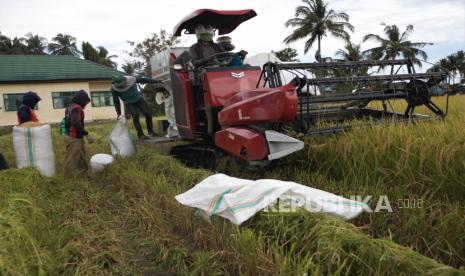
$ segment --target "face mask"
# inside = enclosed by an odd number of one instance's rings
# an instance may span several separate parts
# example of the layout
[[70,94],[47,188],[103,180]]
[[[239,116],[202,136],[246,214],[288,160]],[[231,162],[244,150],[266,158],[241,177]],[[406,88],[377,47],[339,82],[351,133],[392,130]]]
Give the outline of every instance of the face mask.
[[212,41],[213,37],[213,34],[209,33],[204,33],[200,34],[200,40],[205,41],[203,42],[208,42]]

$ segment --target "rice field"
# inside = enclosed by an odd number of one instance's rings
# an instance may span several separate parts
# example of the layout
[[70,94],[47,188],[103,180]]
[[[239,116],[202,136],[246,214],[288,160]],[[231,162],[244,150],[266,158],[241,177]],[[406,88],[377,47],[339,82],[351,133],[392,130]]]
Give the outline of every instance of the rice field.
[[[306,137],[306,149],[283,160],[280,165],[262,172],[246,171],[231,159],[224,158],[218,170],[234,176],[252,178],[272,178],[294,181],[348,197],[354,195],[379,197],[385,194],[392,204],[393,212],[365,213],[355,220],[347,222],[325,215],[302,212],[281,214],[261,213],[239,227],[215,217],[209,222],[195,216],[195,211],[179,204],[172,198],[214,172],[188,168],[172,158],[147,149],[142,150],[131,160],[117,159],[112,166],[88,179],[67,181],[61,175],[45,179],[32,169],[0,171],[0,275],[41,275],[60,274],[71,275],[131,274],[166,275],[340,275],[465,275],[465,96],[453,96],[451,100],[450,114],[445,122],[432,122],[413,125],[392,125],[367,128],[357,127],[352,132],[330,137]],[[111,125],[96,125],[89,127],[96,141],[89,149],[91,154],[109,152],[107,140]],[[10,165],[15,164],[10,135],[0,136],[0,147]],[[61,169],[64,153],[64,143],[55,129],[54,138],[57,166]],[[368,203],[375,208],[376,199]]]
[[[304,138],[307,146],[304,151],[290,157],[286,164],[259,174],[230,169],[232,166],[224,166],[233,174],[253,178],[274,178],[302,183],[348,197],[355,195],[374,196],[370,206],[374,209],[380,196],[387,196],[395,212],[366,213],[353,222],[366,233],[374,237],[383,237],[412,248],[425,255],[450,265],[458,267],[465,265],[465,105],[465,96],[455,96],[450,99],[450,113],[444,122],[438,121],[404,125],[389,124],[377,125],[367,128],[360,126],[349,132],[337,136]],[[400,110],[404,110],[403,102],[394,103]],[[444,98],[440,98],[435,101],[444,104]],[[428,113],[421,109],[417,112]]]

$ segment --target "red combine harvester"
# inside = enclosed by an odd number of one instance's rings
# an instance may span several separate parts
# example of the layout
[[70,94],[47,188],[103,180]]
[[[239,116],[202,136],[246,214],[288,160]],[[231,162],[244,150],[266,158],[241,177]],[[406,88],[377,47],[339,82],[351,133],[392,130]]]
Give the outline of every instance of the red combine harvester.
[[[195,141],[195,143],[174,147],[171,154],[191,164],[211,168],[218,153],[218,149],[248,162],[253,165],[266,165],[272,160],[280,158],[303,148],[303,142],[273,130],[265,128],[267,124],[289,122],[295,119],[297,112],[297,94],[293,86],[288,86],[270,89],[266,88],[256,89],[261,73],[261,68],[253,66],[230,67],[226,65],[231,61],[232,53],[224,53],[212,56],[219,64],[215,66],[199,66],[194,68],[190,62],[191,58],[188,51],[184,51],[175,58],[173,52],[170,58],[170,83],[174,101],[176,121],[179,132],[182,139]],[[199,24],[210,25],[221,35],[229,33],[243,22],[257,16],[254,10],[227,11],[218,11],[205,9],[196,11],[183,19],[174,29],[174,35],[179,36],[183,31],[187,34],[195,34],[194,28]]]
[[[171,154],[191,165],[212,168],[218,155],[223,152],[245,161],[250,165],[260,167],[304,148],[304,143],[283,133],[288,127],[311,134],[335,133],[349,129],[351,125],[339,124],[350,119],[368,117],[378,120],[385,117],[392,117],[401,120],[418,120],[429,119],[429,116],[413,114],[413,110],[416,106],[425,105],[440,117],[444,116],[443,112],[430,101],[429,89],[444,80],[445,73],[416,74],[411,60],[347,62],[306,63],[267,63],[262,67],[246,65],[235,67],[228,66],[234,54],[229,52],[218,53],[210,57],[216,61],[216,66],[193,66],[191,57],[187,48],[167,49],[158,55],[158,59],[166,63],[165,70],[159,68],[156,76],[165,76],[162,79],[164,88],[172,93],[174,102],[176,122],[181,139],[193,141],[189,144],[173,147]],[[250,10],[221,11],[208,9],[200,9],[182,19],[174,29],[174,35],[194,34],[197,24],[210,25],[221,35],[230,33],[242,23],[256,16],[256,11]],[[402,98],[407,99],[408,107],[404,114],[388,111],[386,100]],[[386,67],[393,68],[399,67],[395,75],[369,74],[369,68],[378,68],[377,72]],[[366,107],[372,101],[382,101],[384,109],[378,110]],[[321,121],[333,123],[331,127],[316,127]],[[404,67],[408,68],[406,74],[397,74]]]

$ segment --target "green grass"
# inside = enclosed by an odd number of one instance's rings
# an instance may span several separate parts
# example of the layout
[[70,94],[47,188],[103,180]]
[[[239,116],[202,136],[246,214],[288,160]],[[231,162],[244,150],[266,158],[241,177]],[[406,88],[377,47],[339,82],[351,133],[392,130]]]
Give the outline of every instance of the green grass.
[[308,271],[312,274],[409,274],[440,273],[449,274],[454,272],[452,268],[440,264],[413,251],[383,239],[372,239],[352,224],[323,215],[300,213],[288,215],[260,214],[241,227],[237,227],[219,218],[214,218],[210,224],[194,216],[194,211],[175,202],[173,197],[208,175],[206,171],[188,169],[169,158],[149,152],[140,152],[133,161],[119,160],[109,169],[87,181],[65,181],[60,177],[45,179],[32,170],[21,170],[20,178],[16,169],[0,174],[2,186],[0,244],[3,250],[0,256],[0,271],[9,274],[99,274],[114,273],[131,274],[136,273],[198,275],[231,274],[274,274],[291,275],[302,274]]
[[[453,96],[451,100],[450,113],[445,122],[438,121],[404,125],[376,125],[370,128],[358,126],[352,131],[337,136],[323,137],[300,137],[306,141],[306,149],[290,157],[276,167],[261,173],[245,171],[227,162],[220,170],[234,175],[249,178],[274,178],[302,183],[348,197],[355,195],[365,196],[372,195],[374,199],[370,204],[373,210],[380,195],[387,195],[395,212],[365,213],[353,222],[371,236],[387,238],[405,246],[411,247],[425,255],[450,265],[457,267],[465,265],[465,106],[465,96]],[[406,206],[407,202],[411,204],[421,202],[421,208]],[[402,102],[395,102],[401,111],[404,106]]]
[[[187,168],[171,158],[149,150],[140,150],[133,160],[118,159],[111,167],[87,180],[65,180],[59,175],[53,178],[44,178],[32,169],[0,171],[0,275],[99,274],[202,275],[277,275],[339,275],[343,274],[360,275],[465,275],[465,270],[457,271],[444,263],[457,268],[464,265],[464,195],[463,190],[465,165],[463,124],[465,109],[460,99],[454,108],[463,108],[454,119],[453,114],[446,122],[412,126],[391,126],[386,128],[358,129],[342,136],[308,139],[306,150],[284,160],[280,166],[264,172],[246,172],[227,158],[221,168],[236,176],[255,178],[269,177],[295,181],[343,195],[387,195],[390,199],[419,198],[424,200],[424,208],[396,208],[394,213],[364,214],[354,221],[347,222],[325,215],[300,212],[289,214],[260,213],[240,227],[216,217],[209,223],[194,215],[194,210],[176,203],[174,196],[185,191],[213,172]],[[89,127],[97,142],[90,147],[90,153],[110,152],[107,140],[111,125],[97,125]],[[10,135],[0,136],[0,147],[11,165],[14,161]],[[58,170],[62,167],[65,143],[54,131],[54,140]]]

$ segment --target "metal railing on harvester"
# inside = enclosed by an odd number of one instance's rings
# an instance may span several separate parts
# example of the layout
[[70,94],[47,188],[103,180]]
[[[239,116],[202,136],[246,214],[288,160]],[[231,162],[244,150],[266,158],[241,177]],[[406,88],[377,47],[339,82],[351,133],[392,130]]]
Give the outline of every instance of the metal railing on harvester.
[[[415,107],[424,105],[436,115],[442,118],[446,115],[448,107],[448,96],[446,103],[446,112],[442,111],[436,104],[431,101],[431,90],[447,78],[446,72],[416,73],[411,59],[403,59],[401,60],[371,61],[346,61],[315,63],[266,63],[263,67],[260,79],[257,86],[262,85],[266,87],[279,87],[292,82],[297,88],[299,106],[297,120],[300,124],[300,129],[312,134],[323,134],[340,132],[351,128],[350,124],[339,124],[350,119],[369,118],[376,120],[388,117],[392,117],[399,121],[428,120],[430,116],[414,114]],[[395,111],[390,102],[393,99],[405,99],[407,103],[406,112],[400,113]],[[370,106],[371,101],[381,101],[383,109],[376,109]],[[332,122],[332,127],[317,127],[318,122]],[[386,70],[391,72],[385,75]]]

